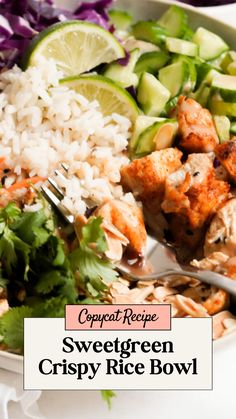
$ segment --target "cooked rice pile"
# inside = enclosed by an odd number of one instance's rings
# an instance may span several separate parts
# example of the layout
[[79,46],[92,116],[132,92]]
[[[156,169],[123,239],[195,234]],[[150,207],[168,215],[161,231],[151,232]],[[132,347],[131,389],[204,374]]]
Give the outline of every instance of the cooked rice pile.
[[[47,178],[63,162],[69,165],[69,180],[60,182],[65,187],[66,195],[64,203],[73,213],[85,214],[86,209],[86,201],[92,206],[100,203],[106,198],[132,198],[131,194],[124,196],[120,182],[120,168],[128,162],[128,158],[124,152],[130,133],[130,121],[126,118],[116,114],[104,117],[97,101],[89,102],[83,97],[67,87],[59,84],[59,80],[62,76],[53,63],[43,61],[38,68],[30,68],[23,73],[16,65],[12,70],[4,72],[0,76],[0,138],[0,156],[6,156],[6,162],[14,171],[19,181],[25,170],[30,177],[37,175]],[[12,176],[6,180],[6,188],[15,181],[16,177]]]

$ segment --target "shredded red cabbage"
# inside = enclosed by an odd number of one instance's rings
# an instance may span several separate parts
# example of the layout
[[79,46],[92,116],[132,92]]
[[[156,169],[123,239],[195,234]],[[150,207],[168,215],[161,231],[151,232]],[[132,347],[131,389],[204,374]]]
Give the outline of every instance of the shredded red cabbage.
[[99,25],[112,32],[112,27],[109,26],[109,21],[107,13],[107,8],[111,5],[113,0],[99,0],[88,3],[80,3],[73,12],[56,6],[53,0],[0,0],[0,68],[6,67],[10,67],[19,60],[30,40],[39,32],[51,25],[58,22],[68,20],[85,20]]

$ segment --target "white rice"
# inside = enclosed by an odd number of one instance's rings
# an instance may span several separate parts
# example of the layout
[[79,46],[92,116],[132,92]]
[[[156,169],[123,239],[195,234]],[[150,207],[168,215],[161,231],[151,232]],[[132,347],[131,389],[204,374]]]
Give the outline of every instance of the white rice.
[[[84,214],[86,210],[86,203],[96,205],[108,198],[119,198],[132,201],[132,194],[124,195],[120,182],[120,168],[129,161],[125,152],[130,134],[130,121],[121,115],[113,114],[109,116],[103,116],[98,101],[90,102],[84,97],[65,86],[59,85],[59,80],[62,76],[52,61],[43,62],[36,68],[32,67],[24,72],[16,66],[11,70],[5,72],[0,75],[0,142],[0,157],[5,156],[7,164],[14,170],[17,180],[21,179],[22,171],[27,171],[29,176],[39,175],[46,178],[59,168],[62,161],[69,166],[69,176],[67,180],[61,180],[59,184],[65,188],[65,194],[64,205],[75,214]],[[6,180],[8,187],[14,180],[14,176]]]

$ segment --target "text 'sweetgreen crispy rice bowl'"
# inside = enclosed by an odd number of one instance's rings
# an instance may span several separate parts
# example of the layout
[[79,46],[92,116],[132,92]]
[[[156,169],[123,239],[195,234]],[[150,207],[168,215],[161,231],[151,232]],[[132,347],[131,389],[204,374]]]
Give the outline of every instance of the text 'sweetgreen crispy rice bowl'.
[[[114,263],[123,257],[144,261],[147,225],[173,243],[179,255],[199,268],[216,271],[236,280],[236,201],[234,184],[236,180],[236,54],[234,50],[235,29],[184,5],[180,7],[166,1],[119,1],[113,6],[109,0],[100,0],[92,8],[83,4],[71,12],[59,10],[50,17],[43,11],[29,10],[34,18],[28,22],[12,19],[10,1],[6,12],[4,4],[0,8],[5,23],[0,29],[3,40],[1,44],[0,105],[0,262],[0,367],[21,373],[23,362],[23,317],[64,317],[64,304],[95,303],[156,303],[171,303],[173,316],[213,317],[214,336],[222,345],[231,342],[236,327],[235,310],[226,292],[185,277],[174,277],[169,285],[156,281],[132,285],[115,270]],[[41,191],[49,176],[54,178],[63,192],[62,204],[75,218],[75,227],[65,224],[45,199]],[[69,168],[66,178],[54,174],[62,162]]]

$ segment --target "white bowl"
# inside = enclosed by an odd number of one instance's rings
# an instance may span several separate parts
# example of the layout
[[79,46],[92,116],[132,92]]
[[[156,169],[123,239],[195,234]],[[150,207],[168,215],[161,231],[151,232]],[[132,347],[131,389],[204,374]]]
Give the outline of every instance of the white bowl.
[[[189,18],[190,26],[194,29],[200,26],[203,26],[219,35],[230,45],[232,49],[235,49],[236,29],[233,27],[216,19],[206,15],[203,12],[192,7],[184,4],[166,0],[117,0],[115,7],[127,10],[131,12],[135,19],[153,19],[157,18],[172,4],[178,4],[187,11]],[[21,356],[0,351],[0,368],[19,373],[23,373],[23,357]],[[233,333],[224,337],[215,342],[214,346],[217,351],[234,344],[236,337],[236,333]],[[65,7],[72,7],[78,3],[78,0],[57,0],[56,3]]]

